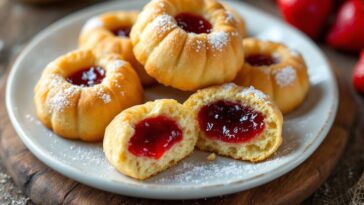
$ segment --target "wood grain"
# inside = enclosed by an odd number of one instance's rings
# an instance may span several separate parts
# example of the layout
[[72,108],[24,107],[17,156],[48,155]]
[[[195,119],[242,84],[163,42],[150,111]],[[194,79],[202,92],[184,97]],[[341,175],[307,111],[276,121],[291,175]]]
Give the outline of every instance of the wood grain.
[[[326,138],[323,143],[312,156],[297,168],[285,175],[267,184],[243,192],[219,197],[197,200],[173,201],[173,204],[242,204],[298,204],[313,193],[327,178],[334,167],[344,149],[354,119],[355,107],[353,104],[353,99],[343,81],[339,77],[340,99],[340,103],[338,113],[333,127]],[[6,167],[18,186],[22,188],[32,201],[38,204],[97,204],[101,205],[126,204],[171,204],[171,201],[164,201],[135,198],[118,195],[98,190],[74,181],[63,176],[49,168],[32,155],[17,136],[6,114],[4,100],[0,104],[1,121],[0,130],[2,130],[0,141],[0,155]],[[4,99],[4,93],[5,88],[4,77],[0,82],[0,96]],[[7,76],[8,72],[4,74]]]

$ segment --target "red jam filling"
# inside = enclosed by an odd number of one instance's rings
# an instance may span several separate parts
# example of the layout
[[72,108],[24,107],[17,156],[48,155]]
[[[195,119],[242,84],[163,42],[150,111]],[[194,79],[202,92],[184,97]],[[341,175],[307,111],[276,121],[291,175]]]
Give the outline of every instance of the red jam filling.
[[101,83],[105,76],[105,71],[102,67],[98,66],[90,66],[92,67],[84,68],[76,72],[69,76],[68,75],[67,81],[72,84],[84,87],[87,87],[95,85]]
[[202,33],[210,33],[212,30],[212,25],[204,18],[203,17],[187,13],[181,13],[174,17],[177,22],[178,26],[187,32],[199,34]]
[[267,66],[278,63],[277,59],[276,59],[270,55],[258,54],[253,54],[255,55],[250,55],[245,58],[246,62],[253,66]]
[[164,116],[154,117],[145,119],[137,123],[135,127],[135,133],[131,138],[129,142],[128,148],[129,152],[130,152],[136,156],[141,157],[141,156],[151,158],[158,159],[175,144],[181,141],[183,136],[182,131],[174,120],[168,118]]
[[256,111],[251,107],[242,105],[237,103],[226,101],[221,100],[204,106],[201,108],[198,114],[198,119],[199,125],[207,137],[229,143],[241,143],[246,142],[257,136],[262,133],[265,128],[264,118],[262,113]]
[[121,27],[116,29],[115,29],[111,31],[114,35],[120,37],[129,38],[130,30],[131,32],[131,27]]

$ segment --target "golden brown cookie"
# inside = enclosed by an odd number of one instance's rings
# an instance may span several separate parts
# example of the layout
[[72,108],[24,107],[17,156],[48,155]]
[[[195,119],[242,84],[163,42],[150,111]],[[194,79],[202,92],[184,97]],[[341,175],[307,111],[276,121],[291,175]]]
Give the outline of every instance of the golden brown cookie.
[[57,134],[63,137],[73,139],[78,139],[86,141],[97,141],[103,138],[105,128],[108,124],[120,111],[131,106],[142,103],[143,99],[143,89],[136,73],[129,63],[121,59],[119,55],[105,55],[100,57],[90,50],[76,50],[58,58],[49,64],[48,64],[43,73],[34,90],[35,94],[34,98],[38,117],[43,123]]
[[242,30],[234,17],[217,0],[154,0],[144,7],[132,29],[130,36],[134,47],[133,51],[138,61],[143,64],[148,74],[156,79],[159,83],[186,91],[191,91],[211,85],[215,84],[219,84],[233,80],[243,64],[244,61],[241,40],[243,36]]
[[281,132],[282,134],[283,119],[282,114],[274,103],[266,95],[252,87],[248,88],[239,87],[232,83],[221,85],[200,90],[191,96],[184,104],[187,110],[192,110],[197,121],[200,130],[199,139],[196,145],[199,149],[242,160],[246,160],[254,162],[260,161],[265,159],[274,153],[279,147],[282,141]]
[[245,63],[234,81],[236,84],[244,86],[253,86],[267,94],[273,99],[283,113],[287,113],[298,107],[303,101],[309,90],[309,82],[306,65],[302,56],[297,52],[290,49],[283,44],[269,41],[263,41],[252,38],[243,39],[243,43],[245,55]]
[[130,62],[133,67],[136,71],[143,85],[151,85],[156,81],[146,73],[143,66],[135,58],[132,50],[133,48],[129,36],[130,31],[138,16],[138,11],[114,11],[112,12],[108,12],[92,18],[87,21],[83,27],[79,39],[79,44],[80,48],[92,49],[95,51],[103,54],[108,53],[113,53],[122,54],[125,60]]
[[162,99],[135,106],[125,110],[115,117],[113,121],[108,126],[105,133],[105,137],[103,145],[105,154],[110,163],[119,171],[128,176],[138,179],[145,179],[154,175],[172,166],[182,159],[191,154],[197,140],[197,127],[191,111],[185,110],[183,106],[174,100]]

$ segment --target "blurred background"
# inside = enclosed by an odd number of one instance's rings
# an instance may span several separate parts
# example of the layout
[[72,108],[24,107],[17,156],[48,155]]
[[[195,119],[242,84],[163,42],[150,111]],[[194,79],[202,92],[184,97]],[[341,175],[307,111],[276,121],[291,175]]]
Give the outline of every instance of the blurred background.
[[[302,31],[312,38],[322,50],[336,69],[337,74],[343,76],[344,82],[350,89],[351,94],[355,99],[358,110],[346,150],[335,169],[327,181],[311,196],[302,204],[364,204],[364,178],[363,174],[364,166],[364,123],[363,119],[364,109],[364,103],[362,95],[364,94],[364,51],[360,59],[360,53],[364,46],[364,1],[358,0],[250,0],[243,1],[294,26]],[[52,23],[71,13],[86,7],[106,1],[99,0],[0,0],[0,78],[3,79],[17,55],[32,37]],[[0,161],[0,204],[33,204],[29,198],[15,185],[7,173],[2,161]],[[0,123],[6,113],[0,113]]]

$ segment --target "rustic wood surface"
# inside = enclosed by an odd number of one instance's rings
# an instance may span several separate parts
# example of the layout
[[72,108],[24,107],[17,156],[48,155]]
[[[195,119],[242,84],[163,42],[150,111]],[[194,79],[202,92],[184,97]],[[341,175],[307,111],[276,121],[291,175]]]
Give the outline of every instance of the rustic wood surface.
[[[47,167],[33,156],[26,148],[17,136],[8,119],[4,103],[4,93],[6,77],[11,63],[16,55],[26,42],[37,32],[45,26],[59,18],[90,3],[90,1],[79,1],[75,3],[66,3],[49,6],[25,6],[12,1],[0,0],[0,24],[4,29],[0,29],[0,109],[0,154],[4,164],[16,183],[33,202],[38,204],[122,204],[170,204],[170,201],[147,200],[121,196],[97,190],[66,178]],[[323,46],[323,49],[333,63],[337,65],[337,73],[340,83],[340,105],[337,119],[330,133],[318,150],[305,163],[286,175],[272,182],[245,192],[208,199],[188,201],[174,201],[178,204],[187,204],[191,203],[200,204],[253,204],[291,204],[298,204],[313,193],[326,179],[337,162],[349,136],[353,134],[354,124],[358,125],[361,118],[356,118],[357,123],[353,123],[355,113],[356,113],[352,89],[350,85],[350,74],[347,70],[351,70],[355,61],[355,57],[339,54]],[[248,1],[270,13],[277,14],[272,4],[268,2],[264,4],[260,1]],[[18,23],[22,25],[13,25]]]

